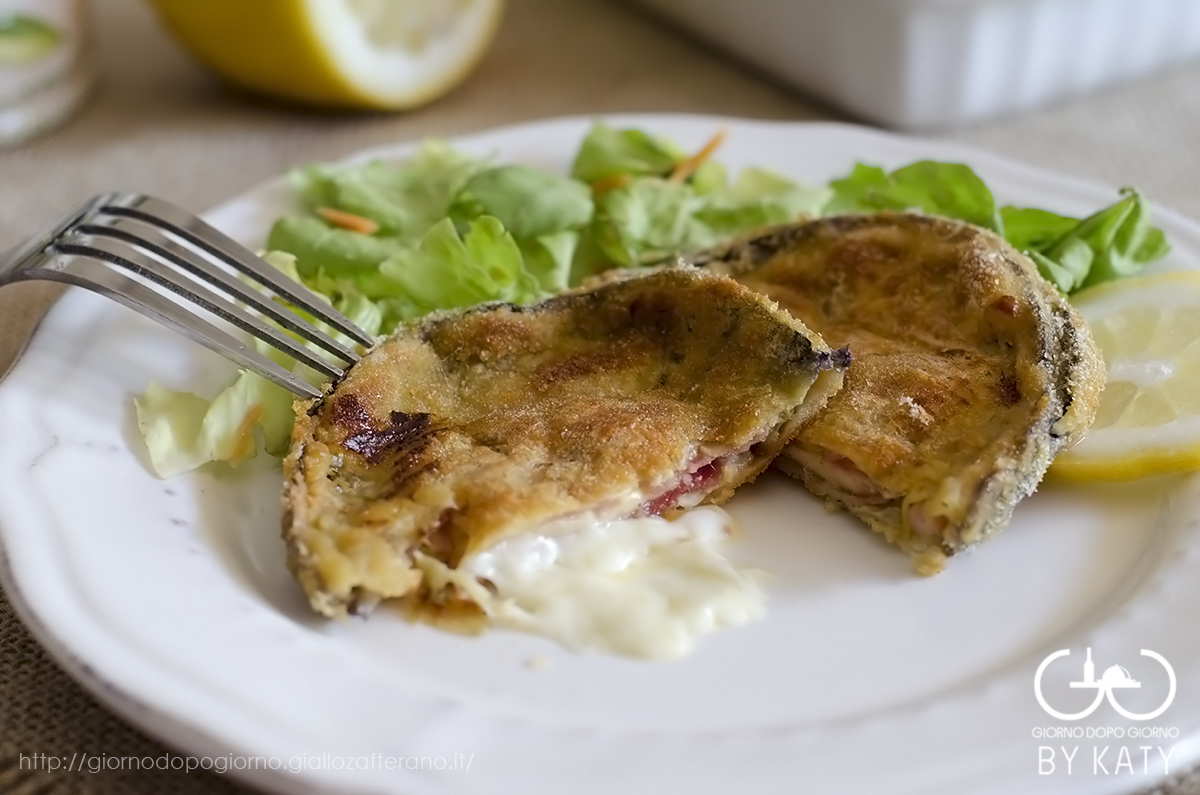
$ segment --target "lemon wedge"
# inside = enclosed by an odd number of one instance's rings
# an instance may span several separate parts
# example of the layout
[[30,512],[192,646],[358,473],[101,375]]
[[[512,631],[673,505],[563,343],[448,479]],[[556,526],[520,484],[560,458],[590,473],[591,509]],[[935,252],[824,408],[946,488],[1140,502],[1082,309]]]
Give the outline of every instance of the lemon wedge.
[[395,109],[410,108],[435,99],[457,85],[481,59],[495,33],[503,10],[503,0],[150,0],[170,28],[201,59],[231,83],[259,93],[314,106],[334,108]]
[[1153,475],[1200,470],[1200,272],[1179,272],[1110,282],[1082,291],[1072,298],[1073,305],[1088,322],[1107,368],[1107,380],[1095,422],[1082,442],[1059,456],[1050,468],[1050,475],[1077,480],[1125,481]]

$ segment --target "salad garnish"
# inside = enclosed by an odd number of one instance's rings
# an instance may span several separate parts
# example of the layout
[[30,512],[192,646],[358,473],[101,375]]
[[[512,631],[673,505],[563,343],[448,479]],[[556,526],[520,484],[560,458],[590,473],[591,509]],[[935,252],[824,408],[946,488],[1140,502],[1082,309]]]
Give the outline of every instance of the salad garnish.
[[[728,134],[723,129],[691,156],[668,140],[637,129],[616,129],[598,121],[584,139],[566,177],[523,165],[499,164],[461,152],[438,140],[426,141],[409,160],[342,167],[317,164],[294,170],[289,176],[303,209],[278,220],[268,234],[266,259],[322,296],[361,327],[377,336],[435,310],[465,307],[488,301],[530,303],[566,289],[603,270],[655,265],[720,243],[764,226],[848,212],[917,211],[949,217],[992,230],[1032,258],[1042,275],[1065,293],[1132,274],[1170,250],[1163,232],[1152,226],[1150,203],[1137,190],[1125,188],[1115,203],[1081,219],[1038,208],[999,206],[984,181],[967,165],[923,160],[892,171],[863,163],[826,185],[807,185],[763,168],[748,167],[732,178],[714,156]],[[292,394],[254,374],[242,370],[233,384],[212,401],[152,384],[136,402],[139,423],[156,473],[165,478],[212,461],[239,462],[263,449],[277,455],[286,449],[292,418]],[[283,365],[294,368],[294,361],[262,346]]]

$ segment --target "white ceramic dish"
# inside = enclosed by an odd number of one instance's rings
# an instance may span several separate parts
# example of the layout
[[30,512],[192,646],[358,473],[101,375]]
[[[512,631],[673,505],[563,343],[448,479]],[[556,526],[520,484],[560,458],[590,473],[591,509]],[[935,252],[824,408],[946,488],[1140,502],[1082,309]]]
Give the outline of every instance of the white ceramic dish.
[[632,0],[793,85],[840,106],[865,119],[904,129],[925,129],[961,125],[1032,108],[1153,73],[1200,56],[1200,5],[1191,0],[802,0]]
[[[1040,660],[1057,649],[1092,647],[1098,666],[1119,662],[1146,686],[1123,701],[1130,710],[1149,711],[1163,696],[1162,672],[1137,652],[1149,647],[1172,662],[1179,692],[1158,724],[1179,729],[1173,744],[1172,770],[1200,759],[1200,638],[1192,630],[1200,597],[1200,488],[1193,478],[1152,481],[1121,488],[1045,490],[1021,505],[1009,530],[931,580],[914,577],[905,559],[844,515],[833,515],[786,478],[767,476],[729,503],[749,531],[737,554],[773,574],[767,620],[712,637],[689,659],[664,665],[571,654],[542,639],[499,631],[469,639],[409,625],[381,610],[366,621],[326,622],[312,615],[284,566],[278,531],[278,469],[262,460],[233,475],[208,471],[163,483],[148,475],[133,428],[131,399],[151,380],[212,393],[230,376],[231,366],[114,304],[75,290],[52,310],[20,364],[0,387],[0,532],[4,586],[29,626],[58,659],[103,701],[142,728],[196,757],[234,754],[277,759],[281,769],[233,770],[233,774],[275,791],[450,793],[779,792],[898,793],[1116,793],[1151,784],[1161,766],[1133,776],[1038,775],[1038,728],[1056,723],[1038,708],[1031,685]],[[610,119],[674,137],[686,148],[698,146],[721,124],[732,131],[720,158],[733,168],[757,163],[814,183],[847,171],[857,158],[893,167],[924,156],[970,162],[1003,199],[1080,213],[1113,199],[1113,190],[1038,171],[979,151],[841,125],[775,124],[703,117],[641,116]],[[464,149],[564,170],[589,121],[568,119],[519,126],[461,139]],[[270,222],[292,204],[287,187],[278,180],[212,211],[210,220],[250,245],[260,244]],[[1200,226],[1164,210],[1157,216],[1176,246],[1163,268],[1200,268]],[[446,769],[387,769],[387,757],[442,759]],[[1127,725],[1112,711],[1100,711],[1078,726]],[[410,149],[393,146],[368,154],[400,158]],[[331,769],[345,756],[370,769]],[[1065,665],[1046,680],[1066,685]]]

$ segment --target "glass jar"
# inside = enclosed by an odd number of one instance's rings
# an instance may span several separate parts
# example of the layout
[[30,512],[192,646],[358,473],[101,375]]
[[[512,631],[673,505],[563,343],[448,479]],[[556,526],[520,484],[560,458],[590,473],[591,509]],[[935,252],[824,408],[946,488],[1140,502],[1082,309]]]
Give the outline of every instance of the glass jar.
[[0,0],[0,146],[25,140],[65,121],[87,98],[93,84],[93,71],[90,66],[84,0]]

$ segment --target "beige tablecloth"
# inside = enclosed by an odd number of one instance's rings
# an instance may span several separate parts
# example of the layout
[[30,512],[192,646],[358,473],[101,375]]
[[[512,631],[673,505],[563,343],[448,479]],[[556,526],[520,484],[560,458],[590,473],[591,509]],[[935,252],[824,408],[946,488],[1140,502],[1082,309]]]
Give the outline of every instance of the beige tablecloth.
[[[138,0],[96,0],[94,10],[102,83],[96,100],[69,126],[33,144],[0,154],[0,248],[7,248],[92,193],[117,187],[142,190],[199,211],[303,161],[335,158],[365,146],[435,134],[452,135],[516,121],[563,114],[632,111],[698,112],[784,119],[840,118],[835,111],[786,89],[635,12],[597,0],[513,0],[498,41],[477,73],[453,94],[430,107],[407,115],[320,116],[254,104],[228,91],[175,48]],[[1036,164],[1118,185],[1136,184],[1157,201],[1200,218],[1200,65],[1015,119],[947,134]],[[212,774],[35,772],[20,767],[20,756],[94,754],[154,756],[165,750],[109,713],[60,671],[26,632],[0,594],[0,793],[207,793],[246,791]],[[0,294],[0,373],[52,297],[52,289],[19,285]],[[1200,782],[1182,783],[1174,792],[1200,793]]]

